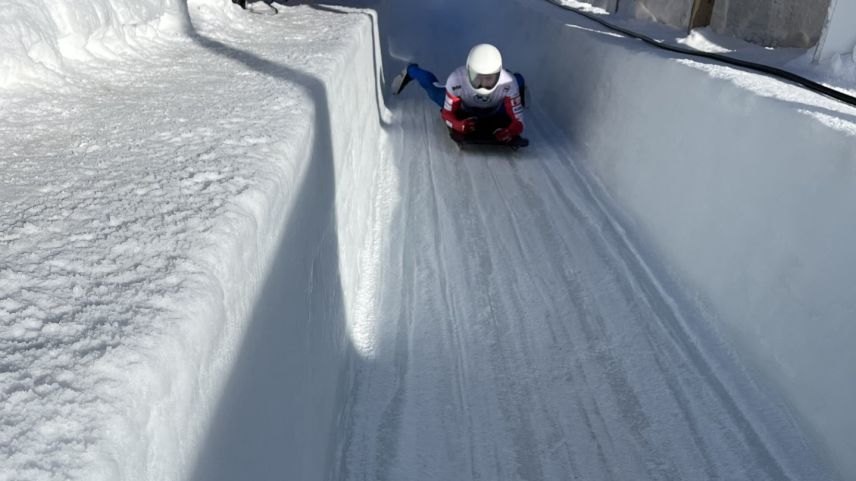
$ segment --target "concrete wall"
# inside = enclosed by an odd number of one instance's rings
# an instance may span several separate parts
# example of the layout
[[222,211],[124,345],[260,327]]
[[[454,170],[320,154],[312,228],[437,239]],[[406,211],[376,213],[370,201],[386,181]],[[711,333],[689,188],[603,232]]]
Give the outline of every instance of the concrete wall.
[[[856,44],[856,29],[852,28],[856,20],[856,0],[716,0],[710,26],[718,33],[734,36],[762,46],[809,48],[819,43],[828,12],[832,14],[827,30],[826,45],[823,49],[825,58],[834,53],[850,52]],[[621,0],[618,5],[618,12],[635,18],[657,22],[679,29],[688,28],[694,0]],[[610,0],[592,0],[587,3],[606,8],[612,6]]]
[[831,0],[716,0],[711,25],[715,32],[734,36],[763,46],[810,48],[818,43]]
[[693,0],[624,0],[619,3],[619,12],[640,19],[659,22],[676,28],[683,29],[687,28],[689,23]]

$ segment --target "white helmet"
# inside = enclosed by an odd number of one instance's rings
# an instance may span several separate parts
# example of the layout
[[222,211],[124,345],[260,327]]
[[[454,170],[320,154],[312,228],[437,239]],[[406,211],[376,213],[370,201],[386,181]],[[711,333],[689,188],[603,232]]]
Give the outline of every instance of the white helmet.
[[468,76],[471,85],[481,95],[488,95],[496,88],[502,68],[502,59],[501,54],[497,48],[489,44],[479,44],[472,48],[468,56],[467,63]]

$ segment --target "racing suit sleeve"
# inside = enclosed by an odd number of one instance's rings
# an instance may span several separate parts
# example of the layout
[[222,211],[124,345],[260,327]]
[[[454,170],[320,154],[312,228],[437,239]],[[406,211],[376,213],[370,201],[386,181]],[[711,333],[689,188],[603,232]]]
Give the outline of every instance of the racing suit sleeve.
[[442,117],[447,126],[457,132],[465,134],[475,130],[475,119],[471,118],[460,119],[462,101],[461,98],[456,96],[447,90],[444,106],[441,112]]
[[495,131],[495,136],[502,141],[507,141],[521,134],[524,130],[523,107],[519,92],[519,88],[515,80],[514,85],[505,96],[504,103],[505,112],[512,121],[506,128]]

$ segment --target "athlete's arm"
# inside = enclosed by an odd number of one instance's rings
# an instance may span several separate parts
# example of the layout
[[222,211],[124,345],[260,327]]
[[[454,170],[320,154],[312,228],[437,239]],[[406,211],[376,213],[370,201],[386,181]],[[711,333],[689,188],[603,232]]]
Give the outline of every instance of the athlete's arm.
[[493,133],[497,139],[502,142],[507,142],[519,135],[524,131],[523,107],[519,92],[519,89],[516,81],[514,81],[512,88],[508,91],[504,100],[504,104],[505,112],[512,121],[506,128],[498,129]]
[[468,118],[461,118],[463,113],[462,104],[462,99],[451,92],[448,88],[448,82],[444,106],[441,112],[441,114],[447,126],[457,132],[464,134],[470,133],[475,130],[476,123],[476,119],[472,117]]

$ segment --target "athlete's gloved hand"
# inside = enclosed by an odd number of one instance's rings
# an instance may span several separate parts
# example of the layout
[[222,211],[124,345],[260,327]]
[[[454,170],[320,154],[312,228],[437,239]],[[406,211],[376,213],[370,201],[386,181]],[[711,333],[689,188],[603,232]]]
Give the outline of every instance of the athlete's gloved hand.
[[446,103],[442,112],[442,116],[449,128],[461,134],[469,134],[476,130],[476,118],[472,117],[461,119],[458,117],[462,110],[462,100],[458,97],[453,97],[447,94]]
[[477,121],[475,117],[471,117],[464,119],[454,119],[451,121],[447,121],[447,125],[448,125],[455,131],[462,134],[470,134],[476,130],[476,121]]
[[511,130],[507,128],[501,128],[494,131],[494,136],[498,141],[503,143],[507,143],[513,140],[513,139],[517,134]]

